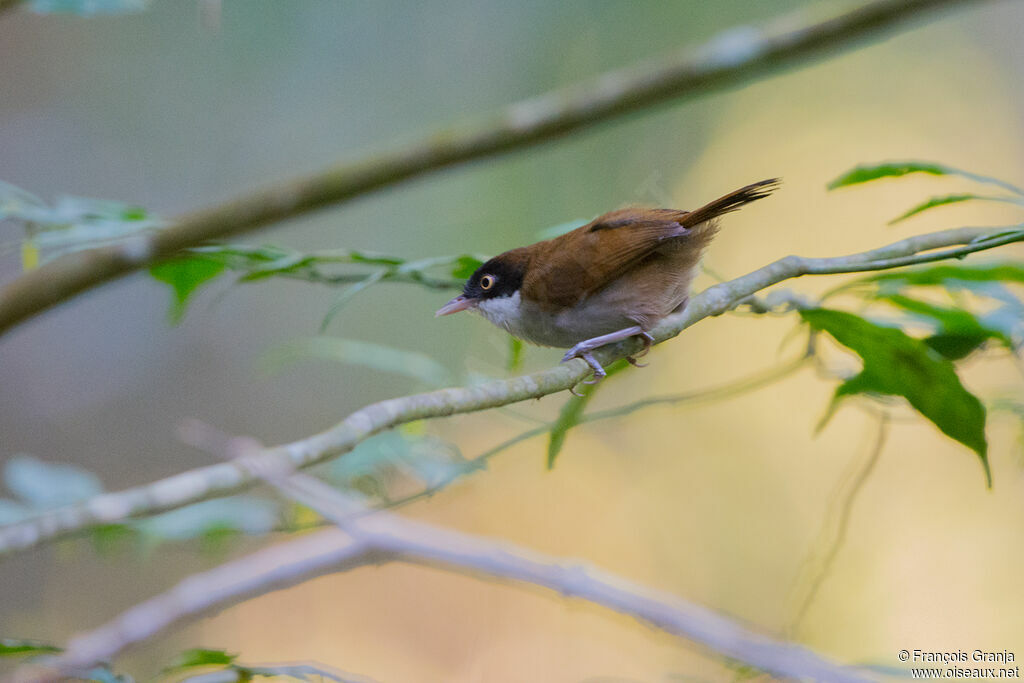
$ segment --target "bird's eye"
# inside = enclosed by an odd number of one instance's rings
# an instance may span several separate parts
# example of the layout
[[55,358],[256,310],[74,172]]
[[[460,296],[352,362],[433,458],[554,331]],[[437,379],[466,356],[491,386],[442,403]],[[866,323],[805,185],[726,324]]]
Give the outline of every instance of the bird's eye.
[[484,275],[480,280],[480,286],[482,290],[486,291],[491,289],[494,285],[496,281],[495,277],[491,275]]

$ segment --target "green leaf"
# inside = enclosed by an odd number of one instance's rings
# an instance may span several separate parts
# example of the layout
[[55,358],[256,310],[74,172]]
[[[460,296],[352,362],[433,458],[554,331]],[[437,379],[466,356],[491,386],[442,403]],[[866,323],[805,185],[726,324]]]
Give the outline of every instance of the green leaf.
[[198,648],[183,651],[167,666],[163,670],[165,674],[190,668],[213,666],[230,666],[236,659],[238,654],[230,654],[223,650],[204,649]]
[[876,325],[856,315],[831,309],[818,308],[799,311],[802,318],[814,328],[827,332],[841,344],[857,353],[863,361],[863,369],[859,374],[845,381],[837,388],[829,414],[843,397],[859,393],[903,396],[921,414],[947,435],[973,450],[979,456],[989,487],[991,482],[985,433],[986,412],[982,403],[962,386],[952,363],[936,354],[922,341],[909,336],[900,330]]
[[988,339],[988,335],[937,334],[926,337],[923,341],[931,348],[944,357],[952,361],[963,359],[980,348]]
[[233,496],[226,498],[203,501],[161,514],[138,522],[138,528],[148,536],[164,540],[187,540],[201,537],[206,533],[230,528],[249,535],[261,535],[274,529],[279,522],[280,514],[277,504],[269,500],[252,496]]
[[321,333],[325,331],[336,314],[358,293],[382,281],[388,275],[389,271],[385,269],[373,272],[366,277],[343,290],[335,299],[321,322],[320,331]]
[[995,282],[999,281],[1024,283],[1024,264],[1010,263],[993,263],[989,264],[969,265],[940,264],[923,267],[902,269],[878,273],[855,280],[851,285],[866,283],[892,283],[897,286],[947,286],[952,282]]
[[96,553],[101,556],[110,557],[123,554],[138,544],[139,538],[138,531],[131,526],[123,524],[102,524],[89,528],[89,536]]
[[172,288],[174,297],[169,314],[172,323],[177,324],[182,319],[187,307],[188,300],[199,287],[215,278],[223,272],[225,268],[224,263],[200,256],[182,258],[158,264],[150,268],[150,274],[157,280],[167,284]]
[[1021,200],[1009,197],[969,194],[957,194],[933,197],[926,201],[915,206],[899,216],[889,221],[890,225],[900,222],[925,211],[936,207],[973,200],[1003,202],[1021,205]]
[[228,525],[214,525],[205,529],[198,537],[199,541],[200,552],[209,557],[220,558],[224,557],[231,548],[234,542],[242,536],[242,532],[238,528]]
[[264,355],[261,365],[265,371],[276,372],[286,365],[301,360],[316,358],[360,366],[413,378],[428,386],[440,386],[451,383],[452,379],[447,369],[429,356],[420,352],[400,349],[370,342],[326,336],[318,336],[285,344]]
[[103,489],[99,478],[93,473],[74,465],[49,463],[28,455],[20,454],[9,459],[4,466],[3,475],[4,481],[8,489],[31,507],[37,509],[50,509],[86,500],[102,493]]
[[251,245],[240,243],[231,243],[227,244],[214,244],[191,248],[187,252],[204,256],[211,259],[228,263],[235,261],[246,263],[246,267],[253,267],[286,258],[296,253],[292,250],[272,245]]
[[240,278],[239,282],[248,282],[294,272],[311,265],[316,261],[314,256],[297,253],[290,253],[273,260],[250,267],[250,271]]
[[0,657],[5,657],[31,655],[50,654],[61,652],[62,648],[32,640],[8,639],[0,639]]
[[830,190],[863,183],[883,178],[898,177],[914,173],[923,173],[933,175],[955,175],[959,173],[954,169],[938,164],[922,162],[889,162],[878,164],[860,165],[831,181],[826,187]]
[[0,181],[0,219],[12,218],[30,221],[35,220],[39,215],[49,210],[46,204],[39,198],[29,192],[9,183]]
[[405,263],[406,259],[391,256],[353,250],[348,252],[347,257],[351,262],[375,265],[392,266],[399,266]]
[[470,255],[462,255],[457,258],[451,271],[451,275],[455,278],[460,279],[467,279],[484,263],[479,259]]
[[1000,329],[986,325],[971,312],[963,309],[940,306],[899,294],[879,295],[877,298],[927,320],[933,321],[939,328],[937,333],[923,341],[931,347],[950,360],[957,360],[964,357],[990,339],[995,340],[1012,350],[1014,345],[1011,339]]
[[547,469],[552,469],[557,458],[564,445],[569,430],[582,421],[584,411],[598,387],[602,386],[610,377],[624,369],[628,364],[625,359],[620,359],[605,368],[607,375],[605,379],[595,384],[579,384],[581,396],[572,396],[563,405],[558,417],[553,424],[550,433],[547,451]]
[[59,197],[53,206],[49,206],[33,195],[9,184],[0,182],[0,220],[5,218],[22,222],[25,233],[22,249],[24,269],[30,270],[39,264],[65,254],[114,243],[123,243],[143,232],[165,226],[167,222],[149,215],[144,208],[113,201],[66,196]]
[[339,458],[325,465],[323,469],[328,480],[342,486],[356,489],[368,497],[389,501],[389,490],[400,482],[407,490],[408,484],[406,477],[411,477],[427,489],[435,489],[473,471],[483,468],[485,463],[466,460],[455,445],[433,436],[415,436],[395,431],[389,431],[375,436],[361,443],[343,458]]
[[863,183],[883,178],[899,177],[910,174],[919,173],[940,176],[952,175],[966,178],[976,182],[996,185],[1017,194],[1024,195],[1024,190],[999,179],[980,175],[943,165],[929,162],[909,161],[905,162],[887,162],[876,164],[860,165],[831,181],[827,186],[830,190]]
[[510,335],[509,338],[509,355],[506,367],[507,371],[514,372],[520,369],[522,365],[523,359],[524,344],[521,340]]

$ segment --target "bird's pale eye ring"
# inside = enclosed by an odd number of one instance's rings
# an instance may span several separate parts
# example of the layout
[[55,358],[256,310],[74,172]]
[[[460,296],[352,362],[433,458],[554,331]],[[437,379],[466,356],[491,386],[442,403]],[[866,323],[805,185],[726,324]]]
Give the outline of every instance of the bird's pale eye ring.
[[484,275],[480,280],[480,285],[481,289],[485,291],[489,290],[493,287],[496,282],[496,278],[491,275]]

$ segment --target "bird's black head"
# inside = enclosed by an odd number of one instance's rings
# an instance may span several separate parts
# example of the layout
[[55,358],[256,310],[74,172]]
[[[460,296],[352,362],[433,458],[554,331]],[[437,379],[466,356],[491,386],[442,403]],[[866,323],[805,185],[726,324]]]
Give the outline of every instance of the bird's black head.
[[506,253],[489,260],[477,269],[464,285],[463,294],[467,299],[482,300],[494,298],[511,296],[521,287],[525,269],[525,263],[519,258],[509,258]]
[[516,249],[502,254],[489,260],[477,269],[464,285],[463,294],[453,299],[437,311],[436,315],[441,316],[475,308],[480,302],[501,297],[510,297],[521,288],[528,262],[528,255],[524,249]]

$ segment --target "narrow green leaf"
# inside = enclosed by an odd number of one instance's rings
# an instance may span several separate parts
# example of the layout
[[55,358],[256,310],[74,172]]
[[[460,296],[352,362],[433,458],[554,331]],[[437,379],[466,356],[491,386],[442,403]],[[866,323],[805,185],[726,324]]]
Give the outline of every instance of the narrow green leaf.
[[205,556],[219,559],[224,557],[238,539],[242,536],[242,532],[233,526],[225,525],[218,525],[206,529],[198,536],[200,552]]
[[943,175],[958,174],[955,170],[942,165],[923,162],[889,162],[878,164],[859,165],[830,182],[826,187],[830,190],[876,180],[881,178],[896,177],[914,173],[924,173],[932,175]]
[[18,454],[7,460],[3,468],[3,479],[8,489],[31,507],[37,509],[50,509],[86,500],[102,493],[103,487],[97,475],[83,468],[69,464],[47,462],[26,454]]
[[285,344],[264,356],[262,365],[265,370],[273,372],[290,363],[300,360],[316,358],[357,365],[413,378],[429,386],[439,386],[451,383],[451,376],[445,368],[428,355],[369,342],[325,336],[320,336]]
[[580,384],[578,389],[583,396],[572,396],[563,405],[558,417],[551,427],[547,452],[547,469],[552,469],[557,458],[564,445],[569,430],[581,422],[584,412],[598,387],[602,386],[610,377],[624,369],[629,364],[623,358],[605,368],[607,375],[605,379],[596,384]]
[[830,190],[863,183],[883,178],[899,177],[910,174],[919,173],[940,176],[952,175],[966,178],[976,182],[996,185],[1017,194],[1024,195],[1024,190],[999,179],[981,175],[935,163],[915,161],[885,163],[860,165],[831,181],[827,186]]
[[193,294],[199,287],[215,278],[225,270],[225,264],[200,256],[178,259],[158,264],[150,268],[150,273],[156,280],[168,284],[173,290],[173,299],[170,309],[169,316],[172,323],[177,324],[182,318],[186,310],[188,301]]
[[514,372],[520,369],[522,365],[523,359],[524,344],[521,340],[510,335],[509,338],[509,355],[506,367],[507,371]]
[[818,308],[799,311],[802,318],[814,328],[827,332],[841,344],[857,353],[864,362],[860,373],[840,384],[835,393],[834,404],[846,396],[861,393],[903,396],[922,415],[938,427],[942,432],[973,450],[979,456],[988,483],[991,487],[991,475],[987,458],[987,444],[985,433],[986,412],[982,403],[962,386],[952,363],[936,354],[922,341],[909,336],[900,330],[874,324],[856,315],[831,309]]
[[280,512],[277,502],[253,496],[238,495],[225,498],[202,501],[139,521],[136,527],[149,538],[160,540],[189,540],[202,537],[206,533],[230,528],[249,535],[262,535],[274,529],[280,520]]
[[951,282],[992,282],[999,281],[1024,283],[1024,264],[1014,263],[993,263],[989,264],[969,265],[938,264],[924,267],[902,269],[877,273],[857,280],[851,284],[870,283],[893,283],[903,286],[946,286]]
[[382,281],[388,274],[389,270],[383,269],[374,272],[343,290],[335,299],[321,322],[320,331],[322,333],[326,331],[330,323],[340,310],[356,295],[360,292]]
[[315,257],[298,253],[294,253],[250,268],[249,272],[239,278],[239,282],[249,282],[278,275],[294,272],[315,262]]
[[354,263],[359,263],[375,265],[394,266],[399,266],[405,263],[406,259],[391,256],[353,250],[348,253],[348,258]]
[[453,277],[459,279],[468,279],[484,262],[479,259],[470,255],[461,255],[456,260],[451,272]]
[[28,221],[32,221],[49,208],[42,200],[31,193],[14,185],[0,181],[0,219],[7,218],[14,218]]
[[973,200],[984,201],[994,201],[1022,205],[1022,201],[1011,197],[995,196],[966,193],[933,197],[926,201],[913,207],[899,216],[889,221],[890,225],[900,222],[925,211],[936,207]]
[[137,545],[140,540],[139,532],[131,526],[123,524],[103,524],[89,528],[89,536],[94,549],[99,556],[112,557],[123,554]]
[[940,306],[899,294],[879,295],[877,298],[920,317],[934,322],[938,328],[937,334],[926,339],[924,342],[950,360],[959,360],[991,338],[1007,348],[1012,350],[1014,345],[1011,339],[1000,329],[986,325],[969,310]]
[[250,261],[256,264],[261,264],[276,261],[296,253],[292,250],[274,245],[252,245],[240,243],[206,245],[189,249],[190,253],[202,255],[214,260],[227,262],[231,259],[238,259],[244,261]]
[[0,639],[0,657],[6,657],[32,655],[49,654],[61,652],[62,648],[32,640],[10,639]]
[[223,650],[205,649],[198,648],[183,651],[167,666],[163,669],[164,673],[168,673],[190,668],[212,666],[227,666],[232,664],[238,656],[237,654],[230,654]]

